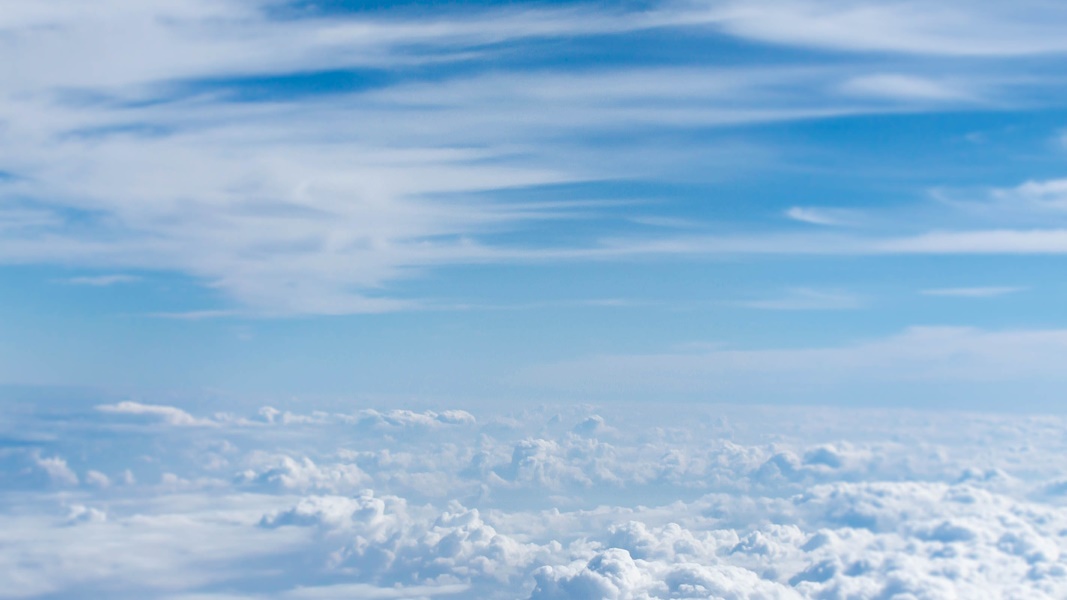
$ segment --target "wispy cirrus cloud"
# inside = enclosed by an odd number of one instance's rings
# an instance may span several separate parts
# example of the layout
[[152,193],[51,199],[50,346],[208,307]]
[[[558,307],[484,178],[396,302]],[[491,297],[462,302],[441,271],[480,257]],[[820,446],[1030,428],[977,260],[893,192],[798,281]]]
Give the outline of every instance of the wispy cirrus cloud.
[[864,305],[861,299],[855,295],[839,291],[831,291],[806,288],[795,288],[787,290],[781,297],[741,302],[739,305],[749,308],[765,310],[780,310],[793,311],[816,310],[836,310],[855,309]]
[[721,27],[736,35],[768,42],[855,52],[879,52],[955,56],[1016,56],[1067,52],[1067,44],[1057,30],[1067,17],[1067,10],[1055,3],[1028,1],[1008,6],[994,2],[970,2],[955,0],[932,6],[927,3],[905,0],[889,2],[873,2],[861,0],[836,0],[829,2],[816,2],[808,0],[727,2],[706,4]]
[[969,287],[937,288],[927,289],[920,292],[922,295],[933,296],[952,297],[975,298],[988,298],[1001,296],[1018,293],[1024,291],[1029,288],[1024,287],[1004,286],[987,286],[983,287]]
[[[810,43],[762,5],[663,3],[641,11],[580,4],[564,8],[488,8],[457,16],[446,11],[386,14],[287,13],[274,3],[118,3],[91,12],[76,3],[13,3],[0,24],[6,49],[25,59],[0,73],[0,106],[8,116],[0,165],[15,176],[0,179],[0,198],[19,207],[0,211],[0,261],[13,264],[63,263],[99,271],[149,269],[182,273],[220,292],[226,304],[209,312],[273,315],[396,311],[422,306],[421,300],[397,298],[391,286],[441,266],[513,261],[602,260],[636,256],[795,251],[812,254],[947,251],[996,246],[991,232],[945,232],[928,239],[783,238],[773,231],[742,236],[643,238],[619,242],[595,226],[566,245],[544,241],[526,246],[501,242],[501,234],[526,231],[549,222],[598,223],[608,216],[577,198],[549,203],[520,199],[530,189],[591,182],[675,178],[730,173],[771,160],[774,151],[713,132],[745,125],[926,109],[930,101],[974,105],[990,84],[1010,99],[1011,80],[977,86],[963,73],[954,92],[929,68],[881,68],[873,75],[865,62],[831,61],[800,66],[771,63],[563,67],[555,63],[508,67],[506,53],[523,40],[683,28],[707,36],[736,35],[802,45]],[[907,51],[971,55],[945,18],[929,22],[904,4],[869,8],[914,44]],[[278,81],[294,75],[328,79],[334,69],[371,82],[321,93],[294,94]],[[658,146],[596,143],[603,138],[645,137],[646,132],[683,133],[697,128],[710,133],[704,139]],[[825,6],[821,26],[840,38],[845,27],[872,17],[856,3]],[[790,219],[821,225],[849,225],[845,211],[797,207],[787,212]],[[1032,241],[1040,232],[1022,232],[995,248],[1048,248],[1051,240]],[[989,16],[989,27],[1030,32],[1032,11],[1002,23]],[[793,2],[781,9],[806,23],[813,8]],[[274,93],[250,99],[240,93],[250,80]],[[417,66],[457,64],[428,76]],[[643,212],[636,218],[662,223],[672,218]],[[972,237],[951,243],[936,236]],[[982,18],[999,11],[982,5]],[[1043,44],[1019,48],[1043,52]]]
[[969,90],[958,87],[948,82],[907,75],[891,74],[861,75],[846,81],[840,86],[843,92],[863,97],[880,97],[938,101],[955,101],[973,99],[978,96]]
[[832,226],[843,226],[854,224],[858,218],[855,212],[844,209],[839,209],[815,207],[794,206],[785,211],[783,215],[792,220],[815,225]]
[[96,287],[106,287],[118,284],[129,283],[140,281],[141,277],[127,274],[109,274],[105,275],[85,276],[72,277],[61,281],[68,284]]

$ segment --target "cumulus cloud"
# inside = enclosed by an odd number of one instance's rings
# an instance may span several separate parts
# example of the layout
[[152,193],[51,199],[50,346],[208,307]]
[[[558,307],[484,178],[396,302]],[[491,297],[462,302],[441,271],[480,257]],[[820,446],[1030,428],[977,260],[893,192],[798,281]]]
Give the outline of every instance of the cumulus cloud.
[[783,585],[763,580],[756,574],[743,568],[722,565],[708,566],[695,563],[678,563],[672,564],[656,561],[634,560],[625,549],[611,548],[598,553],[581,569],[545,567],[535,574],[537,585],[529,600],[569,600],[581,598],[602,598],[606,600],[625,600],[639,598],[720,598],[732,600],[758,599],[800,599],[801,595]]
[[387,428],[434,428],[443,426],[472,425],[476,423],[476,419],[469,412],[461,410],[447,410],[439,413],[431,410],[419,412],[408,410],[396,409],[382,412],[372,409],[365,409],[352,416],[341,415],[342,420],[351,421],[360,425]]
[[[31,410],[14,416],[24,432],[54,431],[60,422],[69,435],[48,441],[50,448],[0,452],[6,481],[21,487],[0,502],[0,568],[10,576],[9,594],[24,597],[92,592],[178,598],[263,598],[264,572],[270,572],[271,597],[448,597],[563,599],[803,598],[966,597],[1062,598],[1067,591],[1067,521],[1061,457],[1067,450],[1063,416],[999,415],[929,410],[714,406],[699,403],[647,406],[617,402],[600,406],[556,405],[470,409],[362,409],[345,415],[304,406],[305,414],[326,417],[283,423],[279,408],[236,427],[194,427],[110,428],[107,439],[96,434],[100,422],[79,411]],[[64,457],[76,455],[85,475],[76,474]]]
[[317,489],[333,491],[338,490],[352,489],[367,481],[367,475],[355,464],[337,463],[320,466],[307,457],[298,459],[282,454],[270,454],[258,452],[248,458],[252,466],[237,475],[236,481],[245,485],[275,487],[285,490],[305,491]]
[[67,518],[67,523],[72,525],[86,523],[101,523],[106,521],[107,517],[105,512],[98,509],[81,505],[73,505],[70,508]]
[[47,474],[51,481],[57,484],[66,485],[76,485],[80,482],[77,474],[69,467],[65,459],[57,456],[48,457],[34,456],[34,463]]
[[86,472],[85,479],[86,483],[101,488],[105,488],[111,485],[111,479],[105,474],[95,470],[90,470]]
[[295,507],[264,516],[260,523],[262,527],[314,526],[337,532],[331,539],[348,541],[330,555],[331,568],[353,573],[367,580],[380,583],[418,583],[455,580],[468,581],[484,579],[506,582],[529,565],[537,556],[546,554],[535,546],[521,543],[509,537],[498,534],[494,528],[483,521],[478,510],[465,508],[455,502],[444,512],[434,515],[423,509],[409,510],[406,500],[393,496],[376,497],[371,490],[352,498],[331,496],[303,498]]

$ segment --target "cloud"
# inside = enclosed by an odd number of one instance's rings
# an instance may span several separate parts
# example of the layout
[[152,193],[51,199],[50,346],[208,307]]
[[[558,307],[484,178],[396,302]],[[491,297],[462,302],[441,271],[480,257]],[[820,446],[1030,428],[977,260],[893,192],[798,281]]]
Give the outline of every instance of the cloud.
[[307,457],[296,459],[284,454],[272,454],[261,452],[249,456],[250,467],[236,475],[235,479],[239,484],[253,487],[273,488],[305,492],[309,490],[323,490],[332,491],[357,489],[368,481],[367,475],[355,464],[337,463],[320,466]]
[[1039,181],[1030,180],[1012,189],[1000,189],[993,192],[994,198],[1009,203],[1022,204],[1054,211],[1062,211],[1067,210],[1067,179],[1054,179]]
[[785,211],[784,215],[788,218],[800,222],[817,225],[832,226],[842,226],[852,224],[855,220],[855,215],[850,211],[838,209],[831,209],[812,207],[806,207],[794,206]]
[[447,410],[439,413],[431,410],[419,412],[401,409],[395,409],[383,412],[372,409],[365,409],[352,416],[340,416],[343,420],[357,423],[361,425],[390,429],[419,428],[434,428],[444,426],[469,426],[474,424],[478,421],[471,413],[461,410]]
[[35,456],[34,461],[35,465],[45,472],[53,483],[70,486],[78,485],[79,479],[75,472],[69,467],[65,459],[57,456],[45,458],[40,456]]
[[89,470],[85,476],[86,483],[101,488],[108,488],[111,484],[111,479],[105,474],[95,470]]
[[339,598],[395,599],[424,598],[440,596],[453,596],[466,593],[471,587],[466,584],[453,584],[395,587],[389,588],[362,584],[336,584],[321,586],[301,587],[281,594],[281,598],[296,600],[331,600]]
[[1022,287],[1002,286],[988,286],[984,287],[937,288],[922,290],[921,294],[931,296],[980,298],[997,297],[1017,293],[1024,291],[1029,288]]
[[805,288],[796,288],[788,290],[785,296],[780,298],[742,302],[740,305],[749,308],[765,310],[831,310],[854,309],[862,306],[861,300],[854,295],[838,292],[823,291]]
[[65,284],[80,285],[98,287],[105,287],[118,284],[135,282],[141,279],[135,276],[122,274],[112,274],[110,275],[84,276],[74,277],[64,280]]
[[67,518],[67,523],[72,525],[86,523],[100,523],[107,521],[107,516],[105,512],[94,508],[81,505],[72,505]]
[[[838,3],[820,8],[795,1],[784,5],[663,3],[640,10],[584,5],[556,8],[471,9],[461,18],[446,10],[376,14],[287,13],[271,2],[110,2],[91,13],[74,4],[13,3],[1,25],[11,52],[26,58],[0,82],[0,102],[10,116],[0,160],[13,175],[0,179],[0,196],[12,205],[0,212],[0,262],[24,264],[61,264],[100,271],[142,270],[177,273],[220,293],[220,306],[166,313],[184,317],[370,313],[427,309],[433,303],[397,292],[398,284],[447,265],[622,259],[644,253],[676,257],[665,247],[686,245],[688,237],[611,247],[591,225],[572,246],[544,242],[523,248],[500,238],[554,221],[619,220],[582,202],[517,200],[534,188],[569,183],[692,177],[714,162],[725,173],[775,159],[771,149],[713,133],[721,127],[922,109],[933,97],[948,97],[944,76],[913,67],[871,74],[869,65],[834,60],[798,68],[771,64],[668,66],[588,66],[579,73],[550,64],[530,68],[502,63],[520,40],[612,35],[673,27],[711,37],[722,32],[785,43],[808,43],[809,38],[847,49],[852,38],[880,47],[898,38],[900,48],[966,54],[953,20],[963,8],[954,4],[924,17],[907,2],[890,6]],[[1006,30],[1030,45],[1054,43],[1030,30],[1050,22],[1035,6],[1007,16],[983,3],[973,17],[994,34],[983,43],[993,53],[1010,51]],[[372,83],[321,93],[297,93],[279,81],[351,71]],[[588,140],[685,131],[709,131],[701,142],[601,146]],[[848,216],[823,209],[793,208],[788,217],[820,225],[848,224]],[[987,85],[1006,104],[1019,83],[1004,77]],[[963,72],[951,80],[955,90],[985,89]],[[896,35],[858,35],[857,23],[893,29]],[[465,64],[422,78],[417,65]],[[678,225],[669,215],[641,214],[641,222]],[[834,252],[832,240],[810,240],[822,252]],[[120,283],[107,275],[77,283]],[[263,98],[248,90],[266,88]]]
[[260,526],[270,528],[289,526],[318,526],[333,529],[349,529],[358,526],[366,532],[378,531],[380,533],[367,533],[380,542],[390,538],[394,531],[409,526],[406,505],[403,499],[391,496],[381,498],[375,497],[373,491],[365,491],[353,498],[338,496],[312,496],[303,498],[293,507],[266,515],[260,520]]
[[712,4],[708,10],[725,30],[735,35],[766,42],[851,52],[883,52],[925,55],[963,56],[1018,56],[1067,52],[1067,43],[1056,33],[1057,27],[1067,19],[1067,11],[1058,5],[1037,1],[1020,2],[1009,9],[995,2],[969,2],[955,0],[932,7],[926,3],[910,1],[878,2],[859,0],[837,0],[830,2],[815,2],[807,0],[729,2]]
[[586,260],[616,260],[635,257],[759,256],[770,257],[782,255],[807,256],[974,255],[1055,255],[1067,253],[1067,229],[1053,228],[1032,228],[1028,229],[978,229],[938,230],[914,234],[875,233],[866,235],[757,233],[749,235],[693,236],[652,239],[615,239],[606,241],[598,246],[576,249],[517,252],[512,255],[515,260],[542,261],[553,259]]
[[871,251],[875,253],[894,254],[1060,254],[1067,253],[1067,229],[1039,229],[1021,230],[1001,229],[999,230],[945,231],[931,232],[910,237],[883,240],[872,243]]
[[720,598],[732,600],[759,599],[792,600],[803,598],[800,594],[780,584],[763,580],[757,574],[743,568],[722,565],[708,566],[695,563],[666,564],[656,561],[634,560],[625,549],[610,548],[597,554],[582,569],[545,567],[535,574],[537,585],[529,600],[576,600],[580,598],[602,598],[606,600],[622,600],[632,598]]
[[97,411],[110,414],[135,415],[144,415],[157,418],[170,426],[213,426],[218,424],[213,421],[194,417],[182,409],[170,406],[146,404],[130,401],[124,401],[116,404],[100,405],[95,407]]
[[1067,332],[1060,330],[1010,330],[994,331],[956,327],[912,327],[891,336],[837,345],[794,348],[740,349],[717,349],[701,352],[630,355],[602,355],[528,368],[516,379],[526,385],[585,390],[635,390],[678,393],[702,391],[766,393],[760,382],[770,382],[778,393],[793,386],[845,386],[859,383],[950,382],[962,383],[997,382],[1062,382],[1066,377],[1056,358],[1067,352]]
[[387,496],[379,499],[372,491],[364,491],[357,498],[321,497],[305,498],[292,509],[264,516],[260,524],[267,528],[294,526],[317,526],[339,531],[352,540],[330,556],[334,567],[357,574],[366,582],[415,584],[433,582],[439,578],[452,579],[460,573],[465,581],[484,579],[505,582],[524,571],[532,561],[545,556],[533,544],[524,544],[500,534],[482,520],[478,510],[465,508],[454,503],[444,512],[431,516],[422,511],[409,511],[404,499]]
[[[306,400],[301,409],[320,420],[283,423],[283,411],[265,411],[275,422],[240,428],[117,428],[100,435],[98,418],[76,406],[33,406],[5,415],[13,429],[29,435],[60,430],[64,435],[41,439],[49,448],[0,452],[6,483],[19,491],[0,498],[0,562],[9,596],[96,594],[198,600],[337,597],[620,598],[777,598],[914,596],[1063,598],[1067,565],[1067,518],[1063,513],[1064,415],[1007,415],[960,411],[658,403],[655,411],[642,404],[485,404],[460,425],[362,426]],[[164,472],[171,484],[96,485],[93,480],[126,470],[136,468],[139,482],[156,482]],[[445,415],[460,410],[437,404],[432,410],[375,409],[380,414]],[[223,453],[236,477],[220,479],[211,457]],[[86,474],[78,486],[64,457],[76,455]],[[46,466],[58,474],[57,485],[32,480]],[[218,408],[243,414],[250,407],[220,399]],[[414,476],[432,471],[432,483]]]
[[842,92],[859,96],[867,96],[936,101],[963,101],[975,98],[971,92],[955,87],[948,83],[913,76],[890,74],[881,74],[877,75],[866,75],[852,78],[841,85]]
[[961,217],[991,223],[997,223],[1001,227],[1026,227],[1036,231],[1056,229],[1063,226],[1067,210],[1067,180],[1061,179],[1029,180],[1012,187],[997,187],[977,192],[970,190],[960,191],[940,188],[933,191],[933,196],[939,203],[952,209]]

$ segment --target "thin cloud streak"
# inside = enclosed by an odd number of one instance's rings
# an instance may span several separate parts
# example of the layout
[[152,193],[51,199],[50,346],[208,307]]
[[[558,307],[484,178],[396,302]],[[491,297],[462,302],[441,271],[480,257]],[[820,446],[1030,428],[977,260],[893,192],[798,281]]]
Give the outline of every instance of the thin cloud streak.
[[593,356],[523,368],[510,379],[510,384],[581,392],[672,393],[736,392],[745,394],[760,390],[766,383],[778,394],[795,386],[840,386],[861,383],[953,382],[957,383],[1066,381],[1067,375],[1062,368],[1062,358],[1067,352],[1067,330],[1009,330],[995,331],[961,327],[912,327],[886,337],[833,345],[793,348],[734,349],[719,348],[708,351]]
[[972,298],[989,298],[1018,293],[1029,289],[1025,287],[993,286],[986,287],[972,287],[940,288],[923,290],[919,293],[928,296],[955,297]]
[[117,284],[132,283],[142,280],[136,276],[125,274],[111,274],[109,275],[85,276],[74,277],[62,280],[62,282],[72,285],[78,285],[96,287],[109,287]]
[[837,291],[828,291],[805,288],[788,289],[786,294],[778,298],[742,302],[737,304],[743,307],[762,310],[793,311],[824,310],[843,310],[856,309],[862,307],[863,303],[861,299],[853,295]]
[[1059,31],[1067,16],[1067,10],[1061,4],[1037,1],[1024,1],[1008,5],[997,2],[953,0],[932,5],[917,1],[870,2],[851,0],[814,1],[810,0],[747,0],[707,3],[708,9],[724,30],[734,35],[764,42],[851,52],[884,52],[908,54],[971,57],[1005,57],[1067,53],[1067,41]]
[[784,216],[792,220],[813,225],[832,226],[845,226],[853,224],[857,220],[855,214],[851,211],[839,209],[834,209],[815,207],[794,206],[788,209],[784,212]]

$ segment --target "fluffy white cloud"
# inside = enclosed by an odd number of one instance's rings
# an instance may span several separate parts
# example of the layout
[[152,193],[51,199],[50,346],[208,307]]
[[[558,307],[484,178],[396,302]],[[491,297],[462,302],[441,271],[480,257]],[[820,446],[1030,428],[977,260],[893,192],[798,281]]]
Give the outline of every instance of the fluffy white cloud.
[[250,468],[240,472],[235,479],[239,483],[249,485],[275,487],[286,490],[304,491],[313,490],[350,490],[359,486],[367,481],[367,477],[357,465],[341,463],[320,466],[307,457],[297,459],[290,456],[257,452],[249,457]]
[[64,485],[76,485],[80,482],[77,474],[71,469],[63,458],[59,457],[45,457],[35,456],[34,461],[36,465],[48,475],[52,482]]
[[602,598],[606,600],[622,600],[682,598],[721,598],[727,600],[764,599],[792,600],[802,598],[800,594],[783,585],[761,579],[757,574],[742,568],[725,565],[708,566],[696,563],[635,560],[625,549],[611,548],[600,552],[583,567],[544,567],[535,574],[537,585],[530,600],[576,600],[582,598]]
[[529,567],[537,559],[545,560],[549,553],[539,546],[523,543],[500,533],[482,520],[478,509],[468,509],[454,502],[445,511],[438,514],[425,508],[410,508],[404,499],[393,496],[377,497],[371,490],[354,497],[316,496],[304,498],[292,508],[265,515],[260,522],[262,527],[316,526],[332,534],[326,539],[345,542],[330,554],[329,565],[332,569],[357,576],[366,581],[385,584],[410,584],[458,581],[490,580],[505,584]]
[[[860,598],[1059,598],[1067,594],[1067,542],[1061,457],[1067,450],[1063,417],[986,415],[961,413],[676,405],[651,411],[620,404],[608,406],[544,406],[497,410],[357,410],[353,412],[267,410],[254,417],[233,416],[216,427],[159,427],[157,421],[114,423],[71,411],[64,427],[73,434],[44,446],[0,455],[19,490],[0,503],[0,566],[13,582],[0,596],[23,597],[105,591],[109,596],[260,600],[267,585],[273,597],[446,597],[451,594],[493,599]],[[26,435],[55,430],[57,413],[18,416]]]

